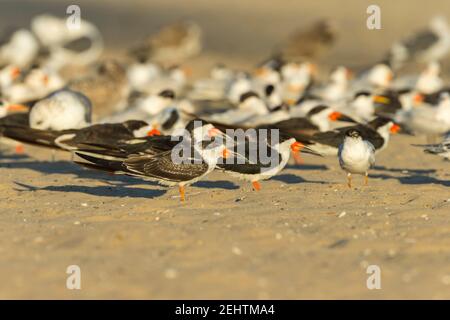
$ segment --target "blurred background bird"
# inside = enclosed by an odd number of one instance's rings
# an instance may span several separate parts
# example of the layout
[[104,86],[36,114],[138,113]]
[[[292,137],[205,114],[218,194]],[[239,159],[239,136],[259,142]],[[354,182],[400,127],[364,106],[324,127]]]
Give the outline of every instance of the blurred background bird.
[[200,53],[202,48],[202,32],[199,25],[190,21],[183,21],[167,25],[163,27],[157,32],[149,36],[141,43],[130,50],[130,56],[138,61],[143,62],[150,60],[168,65],[181,63],[190,58]]
[[321,19],[306,28],[302,28],[294,32],[279,49],[276,55],[280,57],[282,60],[293,61],[316,61],[329,51],[336,42],[338,35],[338,29],[336,25],[336,22],[330,19]]

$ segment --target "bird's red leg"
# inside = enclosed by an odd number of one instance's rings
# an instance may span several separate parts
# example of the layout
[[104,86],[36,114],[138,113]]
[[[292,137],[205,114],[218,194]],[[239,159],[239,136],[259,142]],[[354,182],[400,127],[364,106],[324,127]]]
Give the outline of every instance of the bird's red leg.
[[253,181],[252,183],[253,187],[256,191],[260,191],[261,190],[261,186],[259,182],[257,181]]
[[24,145],[22,144],[17,144],[15,148],[15,153],[18,154],[23,154],[25,152]]
[[185,191],[184,186],[179,186],[179,190],[181,201],[185,201]]

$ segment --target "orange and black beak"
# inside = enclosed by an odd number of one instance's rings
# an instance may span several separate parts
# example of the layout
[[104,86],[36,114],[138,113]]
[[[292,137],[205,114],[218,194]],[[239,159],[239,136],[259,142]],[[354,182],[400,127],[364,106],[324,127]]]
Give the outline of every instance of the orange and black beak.
[[415,104],[419,104],[423,102],[424,100],[424,95],[420,94],[415,94],[413,98],[413,101]]
[[292,143],[290,147],[292,151],[293,152],[295,153],[301,151],[304,147],[305,146],[301,143],[296,141],[297,142]]
[[6,107],[6,110],[9,112],[27,112],[29,111],[29,107],[25,105],[19,104],[11,104]]
[[390,99],[384,96],[379,95],[375,95],[373,98],[373,100],[375,103],[384,104],[388,104],[390,103]]
[[338,120],[342,117],[342,113],[335,111],[328,115],[329,120],[333,121],[337,121]]
[[208,136],[211,137],[215,137],[220,135],[223,133],[220,130],[214,127],[214,128],[209,129],[208,132]]
[[401,127],[397,124],[394,123],[391,127],[390,130],[391,133],[394,134],[398,133],[400,131]]
[[154,128],[153,129],[147,132],[147,136],[160,136],[161,134],[161,133],[158,129]]

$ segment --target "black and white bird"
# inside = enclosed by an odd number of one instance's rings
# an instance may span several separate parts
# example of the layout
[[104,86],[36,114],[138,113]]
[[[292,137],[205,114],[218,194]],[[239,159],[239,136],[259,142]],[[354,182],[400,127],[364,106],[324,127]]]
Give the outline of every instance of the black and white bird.
[[424,152],[427,153],[437,155],[442,157],[448,160],[450,160],[450,134],[447,134],[447,135],[441,143],[437,144],[417,145],[414,146],[419,146],[424,148]]
[[118,122],[135,119],[140,119],[148,121],[155,116],[160,113],[166,108],[175,106],[175,91],[168,89],[160,92],[156,94],[145,94],[143,93],[138,96],[130,107],[122,111],[103,118],[102,117],[101,122],[105,123],[112,122]]
[[[15,125],[29,127],[29,118],[28,114],[29,110],[29,107],[25,105],[15,104],[11,104],[4,99],[0,98],[0,137],[4,137],[3,133],[6,126]],[[12,146],[13,145],[17,154],[20,154],[24,152],[24,148],[22,144],[12,141],[5,141],[2,138],[2,142],[9,144],[9,142],[13,142]]]
[[352,174],[359,174],[365,176],[365,185],[368,185],[368,172],[375,162],[375,148],[372,143],[364,139],[359,131],[355,129],[350,129],[345,132],[345,136],[343,141],[339,147],[338,157],[341,168],[347,172],[347,184],[350,189],[352,186]]
[[66,89],[63,89],[55,92],[34,104],[29,113],[29,124],[31,128],[43,130],[55,130],[76,129],[84,127],[90,124],[91,122],[92,107],[89,98],[79,92]]
[[85,144],[111,145],[131,140],[135,138],[141,138],[149,135],[152,131],[152,127],[144,121],[136,120],[130,120],[122,123],[97,124],[79,129],[51,130],[46,130],[34,129],[27,126],[10,124],[5,126],[0,127],[4,136],[11,139],[24,143],[38,146],[67,151],[71,151],[79,149]]
[[27,68],[31,66],[35,60],[40,50],[40,43],[34,34],[26,29],[16,29],[11,31],[8,35],[3,36],[3,38],[0,42],[0,65],[13,65],[22,68]]
[[101,34],[97,27],[93,24],[84,19],[79,19],[78,23],[74,21],[74,27],[71,27],[72,20],[58,17],[47,14],[42,14],[33,18],[31,22],[31,28],[33,32],[37,37],[41,45],[46,49],[47,53],[40,63],[54,70],[57,70],[68,65],[82,66],[90,64],[97,61],[103,51],[103,39]]
[[[204,123],[192,130],[190,135],[181,141],[176,143],[171,139],[164,138],[158,145],[158,137],[152,138],[148,141],[156,139],[156,146],[150,142],[150,146],[144,142],[140,145],[132,147],[128,152],[126,148],[117,151],[122,153],[112,157],[106,148],[104,152],[98,150],[96,153],[93,149],[76,151],[76,155],[89,162],[85,163],[76,162],[92,168],[109,171],[114,173],[130,175],[154,181],[167,186],[179,186],[179,190],[181,201],[185,201],[185,187],[201,179],[213,171],[220,157],[226,158],[228,154],[223,138],[210,140],[210,137],[216,134],[218,130],[212,125],[208,123]],[[211,136],[206,140],[206,135]]]
[[444,92],[440,94],[439,101],[435,106],[426,104],[406,111],[397,113],[395,118],[396,122],[403,124],[411,131],[418,134],[423,134],[430,137],[434,135],[442,135],[450,130],[450,96],[448,92]]
[[[261,188],[259,181],[269,179],[281,172],[286,165],[290,157],[291,152],[300,152],[305,146],[294,139],[274,128],[258,129],[253,131],[253,135],[250,134],[240,138],[234,146],[233,154],[229,158],[218,164],[218,167],[233,176],[239,179],[251,182],[255,190],[259,191]],[[261,148],[265,148],[264,152]],[[265,156],[261,157],[262,153]]]
[[308,146],[309,149],[318,154],[325,156],[334,156],[338,154],[340,146],[345,138],[346,132],[352,129],[357,130],[362,137],[373,145],[377,153],[385,149],[389,142],[391,133],[395,135],[401,128],[389,118],[382,117],[378,117],[366,124],[358,124],[353,126],[337,128],[337,129],[325,132],[319,132],[312,135],[292,134],[296,139]]
[[436,16],[431,21],[428,28],[419,31],[402,41],[395,43],[392,47],[388,54],[388,57],[390,64],[397,68],[409,61],[415,61],[423,63],[428,63],[438,61],[450,52],[450,29],[445,18],[442,16]]

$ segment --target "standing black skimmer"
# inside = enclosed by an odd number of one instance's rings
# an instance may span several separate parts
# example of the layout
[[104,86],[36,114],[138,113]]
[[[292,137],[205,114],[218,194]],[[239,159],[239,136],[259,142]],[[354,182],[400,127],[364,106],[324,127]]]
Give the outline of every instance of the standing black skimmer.
[[354,126],[337,128],[337,129],[325,132],[320,132],[310,135],[292,134],[296,139],[308,146],[309,149],[321,155],[337,155],[339,147],[342,143],[345,137],[345,134],[348,130],[353,129],[357,130],[363,138],[365,140],[369,141],[375,148],[376,152],[379,152],[387,147],[391,133],[395,133],[399,131],[400,127],[391,120],[390,118],[378,117],[367,124],[359,124]]
[[[220,157],[227,158],[228,152],[225,146],[223,138],[218,139],[196,140],[202,137],[207,133],[210,137],[218,133],[212,124],[203,123],[203,125],[192,130],[190,137],[185,136],[181,142],[176,143],[171,139],[171,143],[165,144],[164,137],[159,146],[159,151],[153,144],[150,148],[145,142],[129,153],[126,149],[121,149],[122,156],[114,156],[108,155],[108,151],[81,150],[74,152],[80,157],[90,162],[87,164],[76,162],[89,167],[107,171],[135,176],[145,179],[153,180],[167,186],[173,186],[178,185],[181,201],[185,201],[185,187],[199,180],[214,170]],[[189,150],[188,154],[183,153]]]
[[352,174],[361,174],[365,175],[365,185],[368,185],[368,171],[375,162],[375,148],[372,143],[363,139],[361,132],[355,129],[350,129],[345,132],[345,136],[343,142],[339,147],[338,157],[341,168],[347,172],[348,186],[351,189]]
[[[269,179],[280,172],[288,162],[291,152],[300,152],[305,146],[289,136],[280,132],[279,129],[271,128],[267,129],[257,129],[254,135],[246,135],[244,139],[239,139],[234,147],[235,148],[233,156],[218,164],[218,168],[222,169],[228,173],[242,180],[250,181],[257,192],[261,189],[259,181]],[[260,158],[261,152],[260,148],[266,148],[265,159]],[[266,130],[264,133],[262,130]]]

